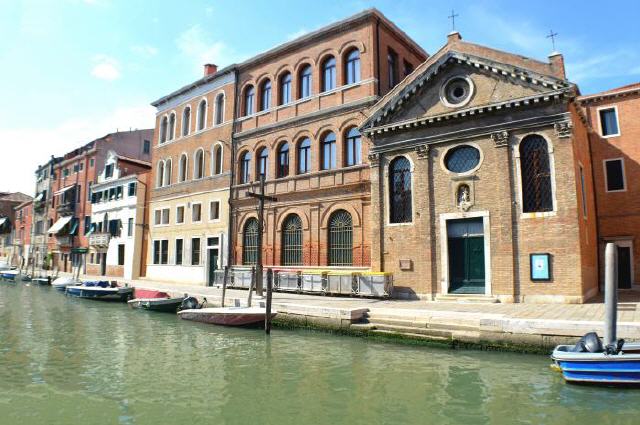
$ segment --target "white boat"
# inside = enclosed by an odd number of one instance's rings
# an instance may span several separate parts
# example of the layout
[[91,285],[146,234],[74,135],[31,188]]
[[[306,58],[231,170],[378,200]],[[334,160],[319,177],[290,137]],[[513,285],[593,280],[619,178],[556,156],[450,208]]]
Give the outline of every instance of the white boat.
[[[262,307],[219,307],[217,308],[207,308],[183,310],[178,312],[179,317],[183,319],[205,323],[229,326],[241,326],[264,322],[266,315],[266,309]],[[277,312],[273,311],[271,313],[272,318],[276,316]]]
[[83,283],[79,280],[71,277],[59,277],[53,281],[51,285],[56,289],[62,292],[64,292],[68,286],[80,285]]

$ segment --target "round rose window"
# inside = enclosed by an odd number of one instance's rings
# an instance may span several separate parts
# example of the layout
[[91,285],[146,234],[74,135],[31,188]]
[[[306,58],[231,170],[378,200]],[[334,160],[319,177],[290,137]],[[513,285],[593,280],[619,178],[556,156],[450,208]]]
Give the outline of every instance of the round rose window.
[[468,102],[472,94],[473,88],[469,79],[464,77],[454,77],[447,81],[444,86],[441,93],[442,99],[447,106],[454,107],[462,106]]

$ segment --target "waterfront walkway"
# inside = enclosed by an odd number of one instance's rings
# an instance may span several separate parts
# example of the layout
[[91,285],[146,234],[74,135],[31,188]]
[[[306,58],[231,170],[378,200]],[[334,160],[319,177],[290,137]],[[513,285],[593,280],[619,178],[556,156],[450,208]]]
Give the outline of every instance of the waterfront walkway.
[[[367,298],[327,296],[279,292],[273,292],[273,304],[282,319],[289,319],[296,324],[323,326],[367,333],[394,336],[398,334],[417,339],[466,342],[472,344],[524,345],[540,348],[547,348],[559,343],[575,342],[576,338],[592,330],[603,334],[604,305],[601,300],[583,304],[526,304],[443,302],[429,302],[422,300],[384,300]],[[136,287],[159,290],[173,294],[188,294],[201,299],[206,298],[209,305],[214,306],[220,305],[222,290],[216,287],[193,286],[143,279],[129,281],[119,278],[92,276],[82,276],[83,279],[103,279],[116,280]],[[633,340],[640,340],[640,293],[628,292],[620,296],[618,312],[618,337]],[[238,289],[228,289],[226,295],[226,305],[246,305],[248,291]],[[265,302],[254,295],[254,303]]]

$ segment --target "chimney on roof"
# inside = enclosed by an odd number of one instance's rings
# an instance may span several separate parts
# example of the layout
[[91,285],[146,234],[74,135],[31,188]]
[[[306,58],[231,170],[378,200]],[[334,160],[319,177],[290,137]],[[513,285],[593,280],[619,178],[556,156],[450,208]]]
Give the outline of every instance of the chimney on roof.
[[552,52],[549,56],[549,60],[552,70],[554,74],[557,78],[566,79],[564,60],[563,55],[558,52]]
[[205,64],[204,67],[204,76],[206,76],[214,74],[217,72],[217,65],[213,64]]
[[462,38],[459,32],[454,30],[447,35],[447,44],[462,40]]

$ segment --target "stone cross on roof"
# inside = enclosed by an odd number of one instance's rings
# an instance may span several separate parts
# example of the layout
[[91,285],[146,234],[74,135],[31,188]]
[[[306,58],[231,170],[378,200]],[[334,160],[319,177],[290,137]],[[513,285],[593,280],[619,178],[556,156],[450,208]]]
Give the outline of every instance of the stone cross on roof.
[[456,31],[455,30],[455,18],[459,16],[459,14],[456,14],[454,10],[455,9],[452,9],[451,13],[452,14],[448,16],[449,20],[450,18],[452,22],[452,32]]

